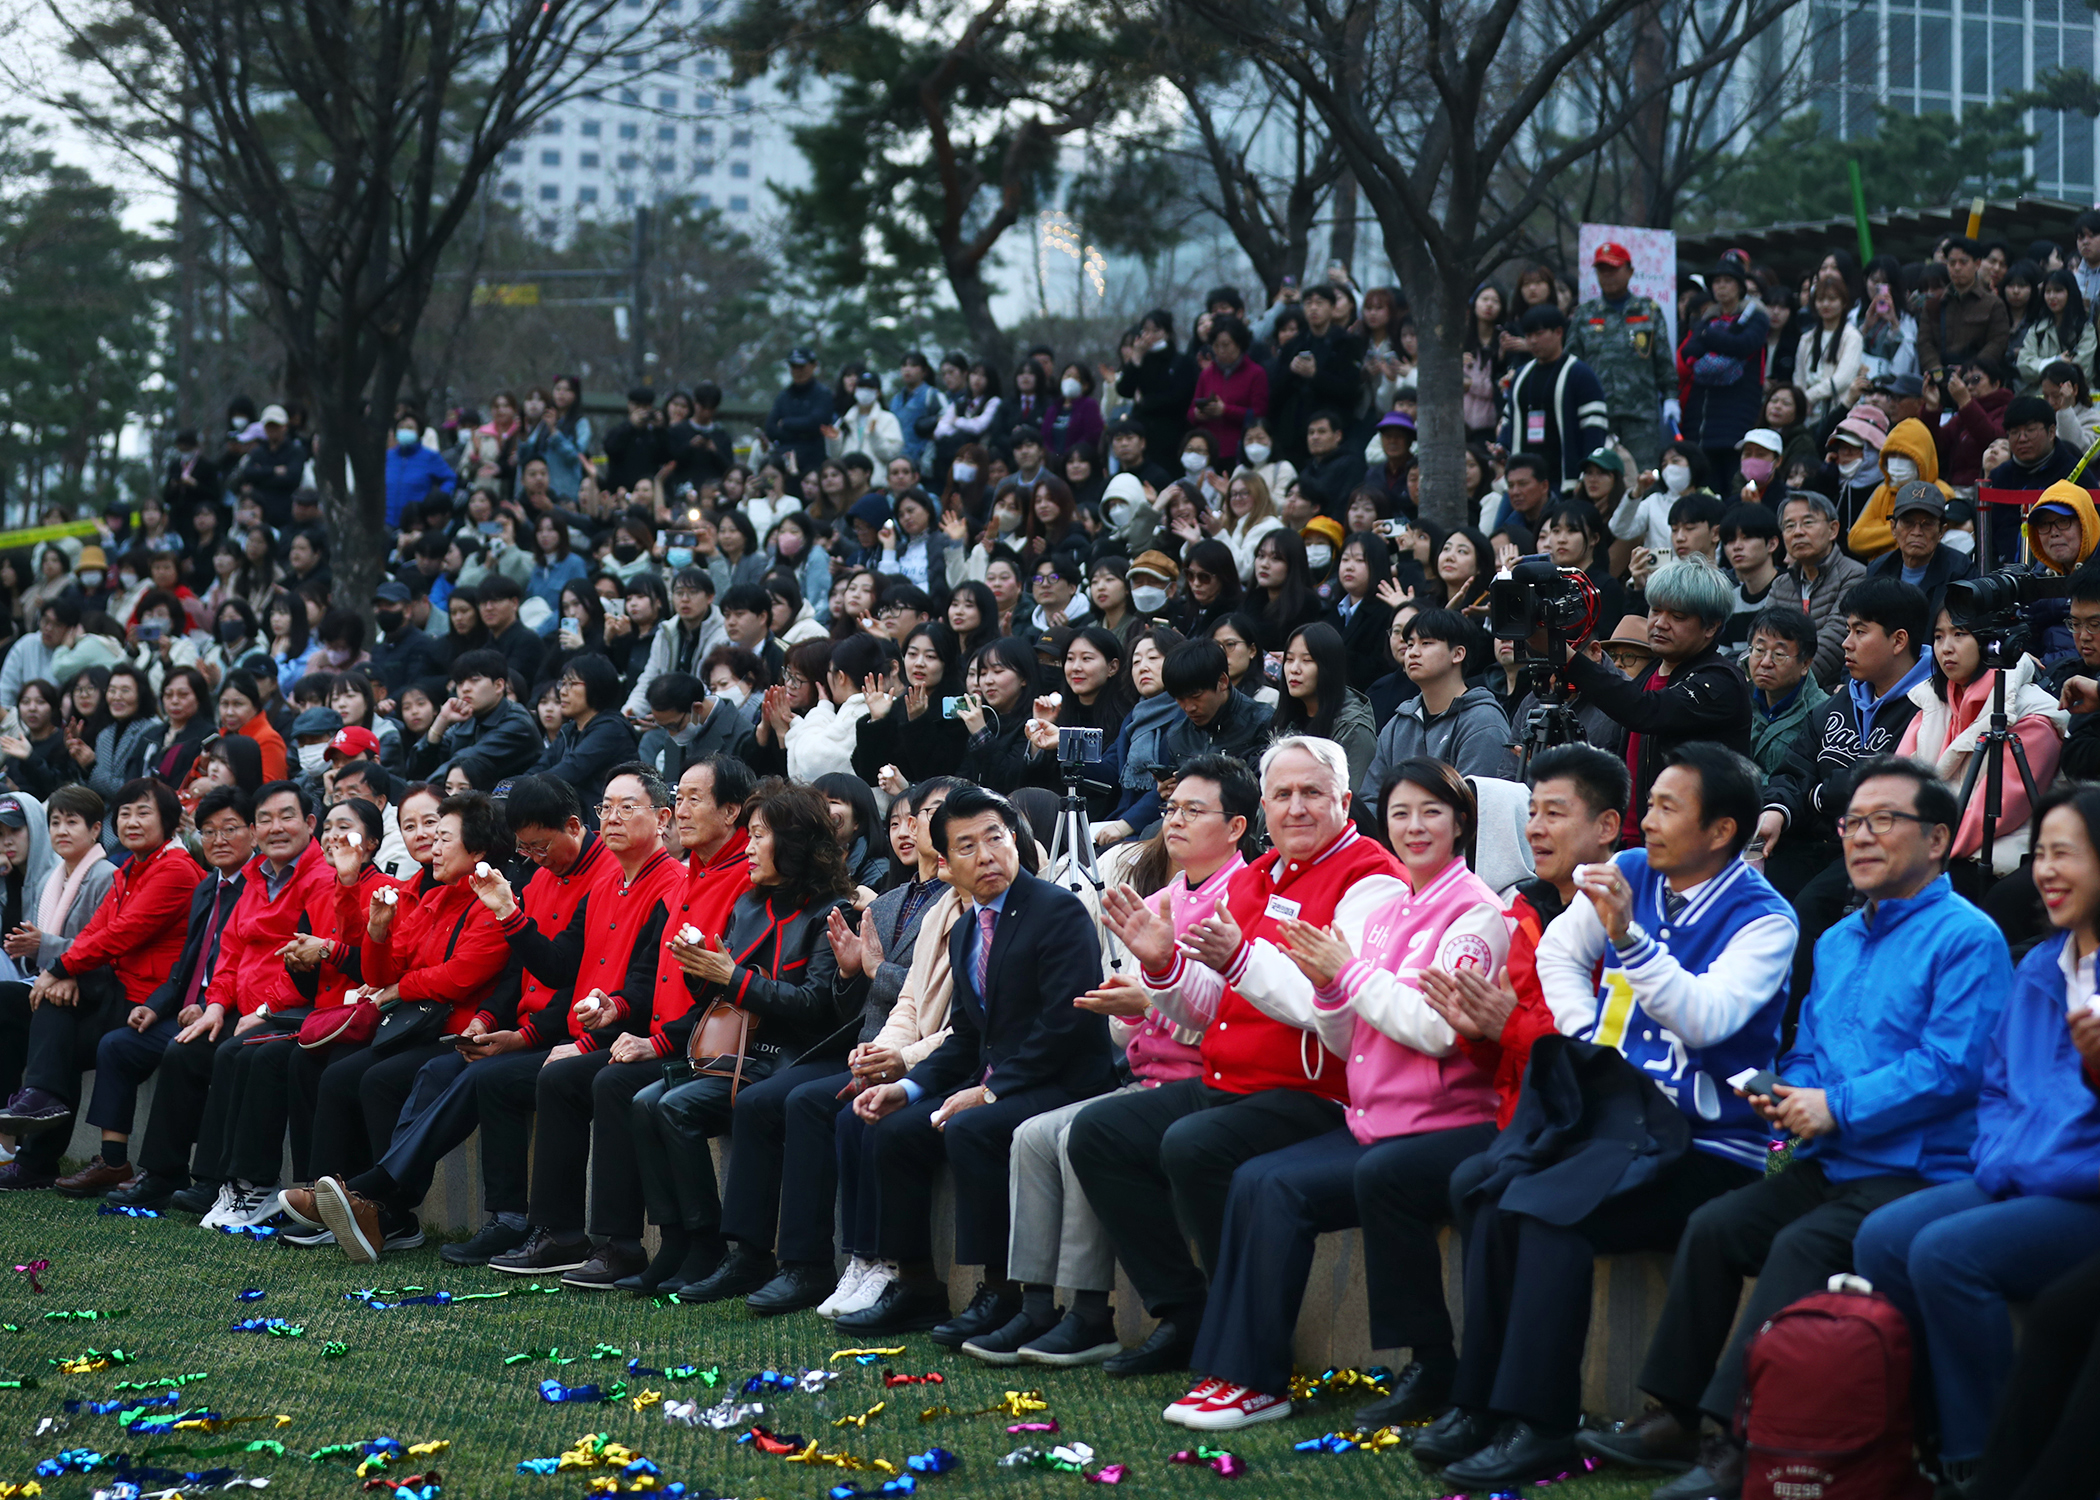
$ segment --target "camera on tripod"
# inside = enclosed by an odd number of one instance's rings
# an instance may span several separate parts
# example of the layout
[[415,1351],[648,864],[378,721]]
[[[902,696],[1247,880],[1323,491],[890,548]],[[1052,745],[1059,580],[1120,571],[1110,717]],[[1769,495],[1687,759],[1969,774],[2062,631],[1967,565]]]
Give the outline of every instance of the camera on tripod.
[[2068,598],[2070,583],[2068,577],[2039,574],[2015,567],[1997,570],[1974,579],[1954,581],[1945,586],[1944,603],[1951,618],[1980,641],[1986,664],[1994,666],[2009,658],[2015,662],[2027,649],[2032,631],[2029,607],[2043,600]]
[[1506,572],[1489,583],[1489,619],[1491,634],[1497,639],[1522,642],[1530,640],[1542,629],[1561,637],[1564,645],[1579,649],[1593,627],[1598,595],[1594,583],[1579,569],[1559,567],[1541,555],[1517,559]]

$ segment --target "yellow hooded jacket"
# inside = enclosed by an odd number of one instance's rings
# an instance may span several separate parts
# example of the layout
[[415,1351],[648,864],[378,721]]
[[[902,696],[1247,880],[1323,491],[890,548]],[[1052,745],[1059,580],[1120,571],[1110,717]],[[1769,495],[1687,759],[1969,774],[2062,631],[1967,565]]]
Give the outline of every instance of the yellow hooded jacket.
[[[2060,574],[2067,574],[2091,557],[2100,542],[2100,516],[2088,491],[2068,481],[2058,481],[2044,490],[2029,512],[2029,519],[2023,523],[2023,531],[2032,558]],[[2080,526],[2080,545],[2076,560],[2068,566],[2061,566],[2045,558],[2035,543],[2031,519],[2033,510],[2051,504],[2065,505],[2077,516]]]
[[[1863,562],[1870,562],[1893,549],[1892,511],[1895,486],[1884,479],[1847,535],[1847,547],[1851,554]],[[1895,424],[1880,450],[1884,473],[1889,456],[1909,457],[1916,465],[1919,479],[1934,483],[1948,500],[1955,498],[1952,488],[1939,480],[1937,451],[1930,429],[1914,417]]]

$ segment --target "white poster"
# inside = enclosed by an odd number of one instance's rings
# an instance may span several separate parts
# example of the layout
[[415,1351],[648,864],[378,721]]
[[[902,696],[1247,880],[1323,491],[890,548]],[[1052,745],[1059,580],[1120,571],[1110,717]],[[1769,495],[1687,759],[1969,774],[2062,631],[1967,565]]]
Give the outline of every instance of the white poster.
[[1579,231],[1579,302],[1601,295],[1592,263],[1597,247],[1606,243],[1616,243],[1627,248],[1633,259],[1632,294],[1653,299],[1663,310],[1672,351],[1677,346],[1676,304],[1677,252],[1674,231],[1629,226],[1583,223]]

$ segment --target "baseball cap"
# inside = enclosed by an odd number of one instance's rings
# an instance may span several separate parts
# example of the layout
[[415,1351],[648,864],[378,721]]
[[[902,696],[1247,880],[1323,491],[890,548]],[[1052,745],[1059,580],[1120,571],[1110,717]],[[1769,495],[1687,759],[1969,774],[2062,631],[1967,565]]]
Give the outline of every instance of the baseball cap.
[[324,705],[315,705],[300,712],[293,722],[292,733],[295,738],[304,738],[326,734],[332,736],[343,728],[341,716],[335,710]]
[[807,348],[799,346],[790,350],[787,356],[787,362],[791,365],[806,365],[816,363],[816,354]]
[[1583,462],[1584,467],[1592,466],[1624,477],[1624,463],[1616,449],[1607,446],[1598,448],[1584,457]]
[[1416,423],[1412,416],[1403,411],[1393,410],[1384,414],[1376,425],[1380,429],[1394,428],[1403,429],[1411,433],[1416,430]]
[[1592,264],[1619,267],[1632,266],[1633,260],[1630,251],[1624,246],[1615,242],[1607,242],[1598,246],[1593,256]]
[[359,726],[348,726],[340,729],[328,745],[326,754],[346,759],[377,758],[381,752],[381,743],[373,731]]
[[1151,577],[1161,582],[1173,582],[1179,578],[1180,570],[1177,564],[1165,553],[1155,550],[1149,550],[1139,554],[1132,562],[1127,571],[1127,578],[1133,580],[1142,575]]
[[1886,412],[1868,403],[1862,402],[1853,407],[1833,431],[1833,437],[1844,434],[1852,441],[1879,452],[1888,435],[1890,423]]
[[274,404],[264,407],[259,420],[266,425],[274,424],[282,426],[289,425],[288,413],[282,405]]
[[0,824],[13,829],[20,829],[28,826],[28,811],[20,797],[12,793],[0,797]]
[[374,590],[374,599],[390,602],[405,604],[411,601],[411,592],[405,584],[397,580],[388,580],[378,585]]
[[1776,430],[1761,427],[1748,430],[1736,446],[1739,452],[1745,444],[1755,444],[1776,454],[1784,452],[1785,442]]
[[1916,374],[1900,373],[1887,373],[1875,378],[1869,388],[1875,392],[1903,397],[1922,397],[1924,387],[1922,378]]
[[1893,500],[1891,514],[1893,518],[1907,513],[1924,512],[1939,518],[1945,515],[1945,498],[1936,485],[1922,480],[1913,480],[1907,482],[1898,489]]

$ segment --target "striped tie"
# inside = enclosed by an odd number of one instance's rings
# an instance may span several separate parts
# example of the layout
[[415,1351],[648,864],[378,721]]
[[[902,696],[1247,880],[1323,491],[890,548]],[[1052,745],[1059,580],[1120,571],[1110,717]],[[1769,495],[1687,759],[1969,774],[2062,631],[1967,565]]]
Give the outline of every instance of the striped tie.
[[973,980],[976,991],[988,1010],[988,998],[987,987],[989,960],[997,914],[991,907],[981,905],[976,909],[980,935],[973,966]]

